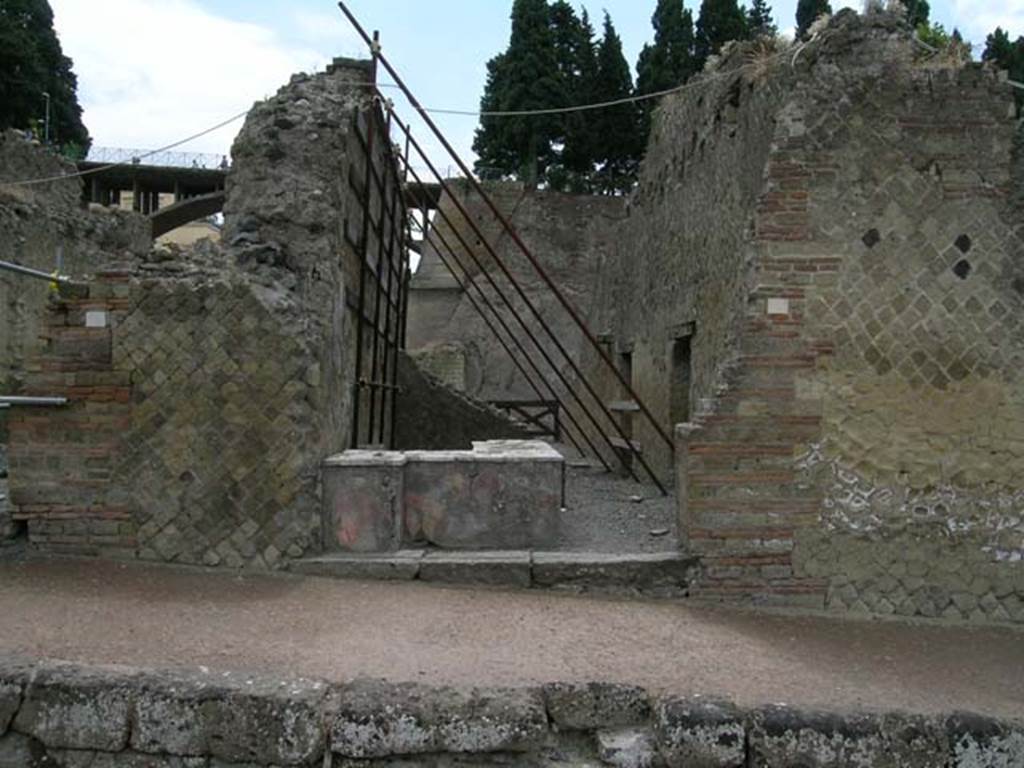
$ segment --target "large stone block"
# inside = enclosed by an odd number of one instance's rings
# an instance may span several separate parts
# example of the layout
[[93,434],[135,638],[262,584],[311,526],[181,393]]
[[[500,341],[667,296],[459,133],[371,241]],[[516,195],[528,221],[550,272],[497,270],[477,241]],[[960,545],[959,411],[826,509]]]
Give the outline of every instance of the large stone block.
[[948,742],[939,721],[920,717],[893,715],[841,714],[797,711],[783,706],[773,706],[756,713],[749,731],[749,748],[753,766],[776,766],[801,765],[810,768],[843,768],[863,765],[884,768],[929,768],[947,765],[949,753]]
[[645,723],[650,718],[651,708],[647,693],[643,688],[631,685],[597,682],[585,683],[555,683],[544,686],[544,693],[548,714],[553,723],[562,729],[577,730],[612,729]]
[[535,748],[543,742],[548,732],[544,703],[540,693],[531,690],[511,689],[476,690],[465,692],[442,688],[429,688],[413,684],[393,684],[377,681],[360,681],[339,689],[330,722],[330,748],[335,754],[349,758],[378,758],[391,756],[449,752],[458,753],[519,752]]
[[201,711],[202,726],[208,754],[227,761],[287,766],[311,764],[319,759],[325,749],[322,721],[326,687],[324,683],[304,680],[284,682],[247,680],[218,691],[217,696],[204,702]]
[[0,660],[0,737],[6,732],[21,704],[24,689],[30,682],[32,671],[30,666],[13,660]]
[[730,704],[697,697],[667,697],[660,700],[655,707],[655,732],[659,750],[669,765],[691,768],[739,768],[746,765],[746,728],[742,714]]
[[557,535],[562,496],[564,461],[559,453],[545,444],[537,441],[494,441],[474,444],[474,451],[428,452],[409,452],[406,473],[405,530],[409,538],[452,549],[528,549],[550,545]]
[[24,698],[13,724],[15,730],[33,737],[48,747],[100,750],[117,753],[126,747],[129,736],[129,718],[135,674],[121,670],[100,668],[86,669],[61,665],[40,669],[25,691]]
[[426,543],[449,549],[519,550],[550,546],[557,537],[564,485],[564,460],[558,452],[541,441],[512,441],[474,442],[472,451],[349,451],[327,459],[324,464],[324,536],[326,549],[362,552],[393,551],[408,543]]
[[202,708],[205,698],[216,696],[216,687],[204,676],[195,676],[153,673],[145,677],[141,682],[133,703],[133,727],[131,735],[131,747],[139,752],[185,756],[205,754],[206,746]]
[[946,729],[953,755],[952,768],[1007,768],[1024,765],[1024,725],[1019,724],[1015,726],[970,713],[956,713],[947,720]]
[[342,550],[358,552],[396,551],[400,546],[406,458],[400,453],[377,451],[349,451],[328,459],[324,464],[324,542],[326,550]]

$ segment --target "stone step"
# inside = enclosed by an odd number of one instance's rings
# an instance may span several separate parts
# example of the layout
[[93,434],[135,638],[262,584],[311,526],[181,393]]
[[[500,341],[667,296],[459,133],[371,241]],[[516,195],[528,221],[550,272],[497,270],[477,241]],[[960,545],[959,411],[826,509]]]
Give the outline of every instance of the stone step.
[[623,553],[540,551],[522,550],[500,551],[402,550],[397,552],[368,554],[334,553],[293,561],[288,567],[293,573],[314,576],[370,580],[417,580],[436,583],[522,588],[545,588],[674,596],[685,596],[696,571],[697,559],[679,552],[649,553]]

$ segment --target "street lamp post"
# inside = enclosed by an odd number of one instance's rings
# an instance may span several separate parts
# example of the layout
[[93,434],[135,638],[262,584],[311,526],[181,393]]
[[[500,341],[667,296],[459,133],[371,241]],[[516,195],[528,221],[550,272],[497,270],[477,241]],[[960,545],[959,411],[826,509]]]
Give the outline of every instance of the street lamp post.
[[50,138],[50,124],[51,102],[51,98],[49,92],[41,92],[45,99],[44,139],[44,143],[49,144]]

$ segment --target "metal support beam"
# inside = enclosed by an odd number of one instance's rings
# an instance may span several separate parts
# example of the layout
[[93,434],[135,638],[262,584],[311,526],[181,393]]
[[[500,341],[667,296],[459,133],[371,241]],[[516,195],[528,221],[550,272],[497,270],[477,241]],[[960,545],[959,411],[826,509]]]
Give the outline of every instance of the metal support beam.
[[0,270],[4,270],[25,276],[57,283],[69,284],[73,282],[70,278],[51,274],[10,262],[0,261]]
[[50,407],[67,405],[68,399],[64,397],[30,397],[8,396],[0,396],[0,407],[25,406],[41,406]]

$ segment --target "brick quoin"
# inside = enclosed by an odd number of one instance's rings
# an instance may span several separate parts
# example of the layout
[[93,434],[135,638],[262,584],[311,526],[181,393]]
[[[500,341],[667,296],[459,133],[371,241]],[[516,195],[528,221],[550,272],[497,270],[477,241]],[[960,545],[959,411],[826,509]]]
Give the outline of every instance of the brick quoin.
[[[27,522],[30,543],[44,551],[79,554],[128,554],[134,552],[135,534],[131,510],[109,498],[120,439],[130,426],[132,390],[128,373],[115,370],[112,358],[112,332],[129,307],[127,274],[119,271],[102,271],[89,286],[62,287],[46,309],[41,352],[29,367],[24,389],[29,396],[67,397],[67,407],[14,411],[9,419],[13,519]],[[106,312],[105,328],[85,328],[86,312]]]

